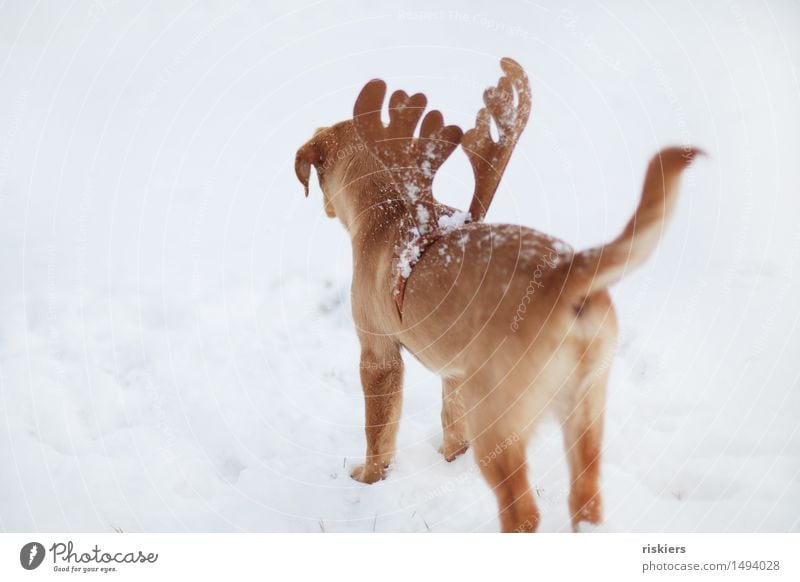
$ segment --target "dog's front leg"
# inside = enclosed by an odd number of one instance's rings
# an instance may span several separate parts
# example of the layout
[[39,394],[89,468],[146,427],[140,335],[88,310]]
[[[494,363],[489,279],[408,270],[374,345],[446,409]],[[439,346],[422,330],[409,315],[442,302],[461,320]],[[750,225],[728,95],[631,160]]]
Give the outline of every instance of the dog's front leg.
[[403,364],[399,345],[386,338],[373,338],[362,339],[360,375],[365,398],[365,429],[367,442],[366,463],[355,468],[351,475],[353,479],[365,483],[373,483],[383,478],[395,452],[395,444],[401,411],[402,400]]

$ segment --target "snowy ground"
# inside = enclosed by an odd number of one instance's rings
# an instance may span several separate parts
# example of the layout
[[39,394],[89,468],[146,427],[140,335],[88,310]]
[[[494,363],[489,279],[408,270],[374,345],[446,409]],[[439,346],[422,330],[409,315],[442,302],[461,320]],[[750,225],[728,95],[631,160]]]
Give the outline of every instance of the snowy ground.
[[[495,500],[468,455],[449,465],[435,452],[440,442],[438,379],[410,361],[398,457],[387,480],[367,487],[348,478],[364,451],[356,340],[349,314],[350,243],[338,223],[325,219],[317,185],[307,201],[293,175],[293,153],[315,128],[348,117],[358,88],[370,77],[383,76],[393,88],[424,91],[448,121],[470,127],[484,86],[496,81],[501,55],[519,59],[531,76],[535,110],[488,218],[544,229],[582,247],[608,240],[627,220],[636,202],[646,161],[661,145],[690,142],[711,153],[687,175],[677,216],[654,258],[613,290],[621,320],[621,344],[611,381],[603,483],[610,531],[800,531],[800,330],[800,229],[800,114],[800,6],[795,2],[618,2],[601,5],[524,2],[498,12],[498,2],[403,3],[337,1],[268,3],[11,2],[0,4],[0,294],[0,530],[259,531],[497,531]],[[568,531],[566,470],[557,426],[547,426],[529,446],[545,531]],[[464,207],[472,188],[468,163],[459,152],[444,166],[436,187],[446,201]]]

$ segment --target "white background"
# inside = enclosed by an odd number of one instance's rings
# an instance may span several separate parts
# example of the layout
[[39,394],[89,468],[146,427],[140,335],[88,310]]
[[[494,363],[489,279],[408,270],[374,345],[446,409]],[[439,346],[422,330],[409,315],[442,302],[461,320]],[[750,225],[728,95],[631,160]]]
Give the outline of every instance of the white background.
[[[538,578],[562,580],[581,577],[626,582],[630,580],[693,580],[796,581],[800,569],[795,558],[796,535],[782,534],[693,534],[541,535],[537,536],[461,535],[411,536],[396,534],[375,536],[367,534],[326,536],[265,534],[74,534],[0,534],[0,575],[5,580],[69,579],[74,580],[155,581],[183,579],[217,580],[312,579],[351,580],[353,571],[379,572],[381,580],[393,581],[435,577],[452,578],[467,574],[469,580],[511,579],[525,571]],[[143,564],[111,564],[117,571],[83,573],[81,568],[102,566],[93,562],[76,563],[77,556],[89,551],[92,556],[96,545],[101,554],[159,554],[155,562]],[[45,547],[45,559],[34,571],[24,571],[20,564],[20,549],[29,541],[37,541]],[[770,563],[771,569],[733,570],[743,561]],[[683,553],[643,553],[644,546],[685,548]],[[700,571],[664,570],[664,568],[699,564]],[[66,563],[64,548],[72,540],[75,559]],[[77,572],[55,572],[54,567],[78,567]],[[50,550],[55,543],[62,544],[55,560]]]
[[[349,313],[349,240],[338,223],[325,219],[316,182],[307,201],[293,175],[293,154],[316,128],[348,117],[362,83],[379,75],[393,88],[424,92],[449,122],[471,127],[484,87],[497,81],[500,57],[510,55],[526,67],[533,87],[534,110],[488,218],[540,228],[581,248],[611,239],[627,221],[637,201],[647,159],[663,145],[691,143],[708,151],[685,178],[678,211],[654,258],[613,290],[621,322],[621,342],[610,385],[603,485],[609,531],[797,531],[800,500],[798,277],[800,188],[800,8],[796,2],[506,2],[385,3],[347,0],[278,3],[11,1],[0,4],[0,434],[0,529],[10,531],[497,531],[496,505],[470,454],[448,465],[436,451],[440,441],[438,379],[410,361],[398,455],[387,481],[367,487],[348,478],[364,451],[357,343]],[[567,475],[557,426],[545,426],[530,444],[531,468],[546,531],[568,531]],[[435,191],[447,202],[466,207],[473,186],[466,158],[458,151],[440,172]]]

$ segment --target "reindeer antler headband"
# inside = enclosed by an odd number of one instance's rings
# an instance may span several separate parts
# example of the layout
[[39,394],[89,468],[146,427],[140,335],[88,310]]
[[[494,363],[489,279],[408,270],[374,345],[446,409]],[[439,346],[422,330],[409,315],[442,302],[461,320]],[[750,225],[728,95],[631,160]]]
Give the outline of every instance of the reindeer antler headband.
[[354,107],[354,123],[357,134],[375,158],[381,162],[412,206],[412,215],[420,234],[426,234],[435,228],[437,218],[432,189],[433,178],[441,165],[453,152],[462,138],[462,129],[453,125],[445,126],[442,114],[436,110],[430,111],[422,121],[419,137],[414,137],[416,127],[426,107],[427,99],[421,92],[409,97],[402,89],[393,93],[389,101],[389,125],[385,127],[381,121],[380,114],[386,92],[386,83],[376,78],[366,84],[359,95]]
[[[469,210],[472,221],[482,221],[490,205],[511,155],[530,115],[531,97],[528,80],[521,66],[513,59],[503,58],[500,63],[504,74],[495,87],[487,88],[483,96],[485,107],[478,112],[475,127],[464,134],[456,125],[444,125],[442,114],[436,110],[431,111],[423,118],[418,138],[414,134],[427,104],[427,98],[420,92],[411,96],[401,90],[394,92],[389,101],[389,125],[384,127],[380,115],[386,93],[386,83],[379,79],[372,80],[365,85],[355,102],[353,115],[356,132],[367,148],[390,174],[412,210],[411,214],[420,235],[430,234],[437,226],[436,204],[431,190],[435,174],[460,142],[473,168],[475,186]],[[495,122],[499,138],[495,143],[490,134],[490,120]]]

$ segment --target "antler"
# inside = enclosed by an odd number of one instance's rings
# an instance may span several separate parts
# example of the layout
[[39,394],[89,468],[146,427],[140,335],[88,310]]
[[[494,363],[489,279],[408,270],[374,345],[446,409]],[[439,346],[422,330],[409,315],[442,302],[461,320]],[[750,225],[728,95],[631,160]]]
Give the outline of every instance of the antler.
[[[485,90],[483,99],[486,106],[479,111],[476,120],[476,126],[464,134],[461,144],[471,163],[474,175],[475,187],[469,211],[473,221],[482,221],[493,198],[514,148],[527,123],[531,108],[531,94],[528,79],[522,67],[513,59],[506,57],[501,60],[501,67],[505,75],[499,79],[496,87],[490,87]],[[499,134],[499,140],[494,142],[489,131],[490,116],[493,118]],[[517,99],[516,107],[514,103],[514,91],[516,89]]]
[[445,126],[442,115],[438,110],[431,110],[422,121],[419,138],[414,137],[415,130],[427,104],[427,98],[420,92],[411,96],[400,90],[393,93],[389,101],[389,126],[384,126],[381,120],[381,111],[386,93],[386,85],[381,79],[374,79],[367,83],[360,93],[354,106],[354,125],[359,138],[390,174],[402,194],[406,196],[412,208],[412,216],[420,235],[429,234],[437,225],[436,207],[432,192],[432,183],[436,172],[458,145],[462,137],[462,129],[453,125]]

